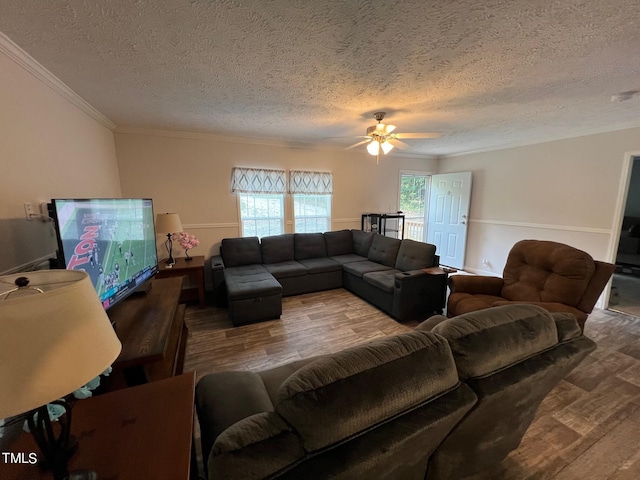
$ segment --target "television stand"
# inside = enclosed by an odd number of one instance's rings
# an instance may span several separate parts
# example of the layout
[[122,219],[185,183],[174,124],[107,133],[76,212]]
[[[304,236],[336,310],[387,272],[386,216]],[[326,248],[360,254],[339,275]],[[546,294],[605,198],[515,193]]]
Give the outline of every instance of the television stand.
[[108,311],[108,315],[115,326],[115,330],[122,344],[122,351],[114,363],[112,375],[107,379],[105,388],[109,391],[145,383],[182,374],[188,331],[184,321],[185,305],[179,303],[183,281],[182,277],[161,279],[154,278],[152,287],[145,295],[131,296]]
[[152,287],[153,281],[146,281],[139,286],[133,291],[131,295],[135,296],[146,295],[150,291]]

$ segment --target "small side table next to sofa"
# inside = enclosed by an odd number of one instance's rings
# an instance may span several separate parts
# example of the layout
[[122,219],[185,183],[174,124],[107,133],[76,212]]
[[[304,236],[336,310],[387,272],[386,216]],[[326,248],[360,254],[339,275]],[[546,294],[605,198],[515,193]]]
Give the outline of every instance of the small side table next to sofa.
[[159,270],[155,278],[164,278],[180,276],[190,276],[195,277],[196,287],[188,288],[183,289],[180,301],[185,302],[197,300],[200,308],[206,307],[204,280],[204,266],[205,256],[193,256],[191,260],[187,261],[184,257],[176,258],[174,266],[170,267],[162,260],[159,264]]

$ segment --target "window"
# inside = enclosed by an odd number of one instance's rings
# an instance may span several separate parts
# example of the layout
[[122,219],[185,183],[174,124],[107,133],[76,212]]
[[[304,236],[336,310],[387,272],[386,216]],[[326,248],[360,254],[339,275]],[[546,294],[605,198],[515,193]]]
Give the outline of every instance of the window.
[[294,170],[290,172],[290,191],[293,195],[294,211],[294,232],[299,233],[309,233],[330,231],[331,227],[331,205],[332,183],[332,174],[327,172],[298,171]]
[[294,231],[298,233],[328,232],[331,228],[331,195],[319,195],[293,194],[294,208]]
[[231,188],[232,192],[238,193],[242,231],[242,237],[253,236],[262,237],[272,235],[284,234],[284,195],[286,191],[286,176],[284,170],[258,169],[235,167],[232,172],[232,183]]
[[283,195],[279,194],[263,194],[241,193],[239,195],[240,211],[243,237],[257,236],[261,238],[265,236],[276,235],[284,233],[284,214]]
[[425,210],[427,194],[426,195],[429,176],[425,174],[403,172],[400,176],[400,189],[399,208],[405,215],[405,238],[420,241],[425,241]]

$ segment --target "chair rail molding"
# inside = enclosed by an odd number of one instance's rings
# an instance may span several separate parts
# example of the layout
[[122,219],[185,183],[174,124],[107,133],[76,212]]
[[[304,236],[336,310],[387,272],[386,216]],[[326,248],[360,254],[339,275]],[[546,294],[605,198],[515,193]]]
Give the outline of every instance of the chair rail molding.
[[361,220],[361,218],[334,218],[336,219],[332,219],[332,223],[352,223],[356,222],[356,223],[360,224]]
[[185,231],[189,229],[193,230],[202,229],[208,229],[231,228],[238,228],[240,225],[236,222],[231,222],[227,223],[213,223],[191,224],[184,224],[183,227]]
[[522,222],[507,221],[484,219],[469,219],[469,223],[515,227],[520,228],[533,228],[551,230],[571,231],[574,232],[589,233],[603,235],[611,235],[612,231],[611,229],[605,229],[589,227],[575,226],[566,225],[546,224]]

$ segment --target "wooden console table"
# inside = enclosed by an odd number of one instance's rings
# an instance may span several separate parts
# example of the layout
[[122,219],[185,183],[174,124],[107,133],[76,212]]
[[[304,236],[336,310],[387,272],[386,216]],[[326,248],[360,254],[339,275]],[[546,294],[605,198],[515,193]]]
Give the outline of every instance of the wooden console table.
[[186,261],[183,257],[175,259],[175,263],[171,268],[164,262],[159,262],[159,271],[155,278],[164,278],[180,276],[195,276],[196,287],[183,289],[181,297],[182,302],[197,300],[200,308],[204,308],[206,305],[205,299],[204,276],[204,256],[193,256],[191,261]]
[[183,281],[182,277],[176,278],[154,279],[147,293],[130,297],[108,311],[109,318],[115,323],[115,330],[122,344],[122,351],[113,366],[115,372],[108,379],[108,391],[182,374],[188,333],[184,320],[185,305],[179,303]]
[[[94,470],[100,479],[110,479],[127,480],[132,479],[189,480],[192,463],[192,429],[193,425],[195,372],[176,377],[77,401],[72,412],[71,434],[78,440],[78,449],[69,462],[69,470]],[[0,477],[4,480],[28,480],[51,479],[51,473],[29,463],[2,463]],[[8,447],[12,453],[34,452],[41,457],[32,435],[23,432]]]

